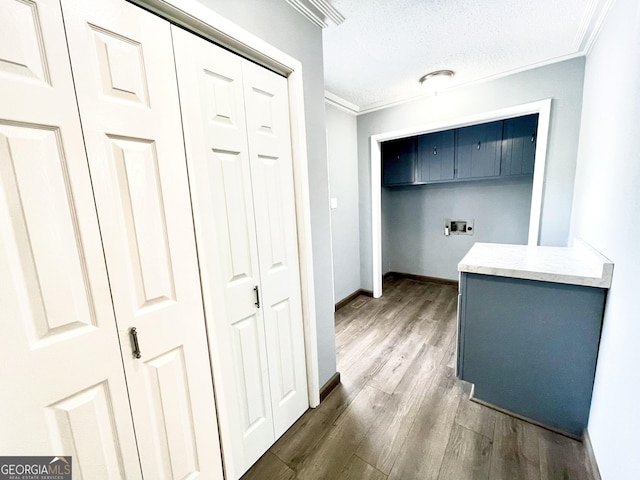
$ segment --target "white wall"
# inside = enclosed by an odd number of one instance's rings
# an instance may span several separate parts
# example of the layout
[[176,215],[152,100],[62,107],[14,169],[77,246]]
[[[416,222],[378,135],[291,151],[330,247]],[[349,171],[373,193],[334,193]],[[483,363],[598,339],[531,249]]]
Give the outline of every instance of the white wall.
[[583,108],[577,167],[571,236],[583,238],[615,263],[613,281],[607,300],[588,429],[603,480],[634,480],[640,478],[640,325],[638,309],[640,254],[640,146],[640,4],[637,0],[615,0],[586,63]]
[[308,154],[315,287],[319,367],[319,383],[322,387],[336,371],[335,340],[332,281],[330,223],[325,127],[322,32],[283,0],[197,0],[236,24],[301,62],[303,66],[305,117]]
[[334,283],[334,295],[336,303],[360,289],[360,258],[359,215],[357,137],[357,121],[355,115],[344,111],[327,103],[326,110],[327,144],[329,171],[329,188],[331,197],[337,199],[338,208],[331,210],[331,219]]
[[[458,279],[457,264],[475,242],[527,244],[532,185],[532,176],[503,179],[436,184],[424,186],[387,189],[382,201],[383,221],[383,272],[392,271],[454,280]],[[448,219],[474,220],[474,235],[463,235],[444,236],[444,220]]]
[[540,240],[542,245],[567,245],[580,122],[584,68],[584,57],[571,60],[460,88],[396,106],[358,116],[358,144],[360,203],[361,275],[363,288],[372,289],[370,158],[369,136],[373,135],[476,114],[549,98],[553,99],[551,111],[550,130],[542,210]]

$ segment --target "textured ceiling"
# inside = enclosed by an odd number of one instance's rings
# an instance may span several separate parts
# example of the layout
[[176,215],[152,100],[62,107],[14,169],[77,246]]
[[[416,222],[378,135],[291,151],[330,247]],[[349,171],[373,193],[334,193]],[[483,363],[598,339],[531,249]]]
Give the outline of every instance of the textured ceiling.
[[583,53],[598,22],[611,0],[335,0],[328,0],[346,19],[341,25],[330,24],[323,31],[325,80],[326,90],[364,110],[424,94],[417,81],[421,76],[433,70],[450,69],[457,72],[451,86],[468,83]]

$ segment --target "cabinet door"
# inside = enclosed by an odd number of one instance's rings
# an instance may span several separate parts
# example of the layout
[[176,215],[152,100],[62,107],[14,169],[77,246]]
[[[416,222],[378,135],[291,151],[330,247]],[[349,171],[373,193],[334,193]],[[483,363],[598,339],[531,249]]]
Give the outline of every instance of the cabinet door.
[[418,136],[418,183],[426,183],[447,180],[452,180],[454,177],[454,130],[450,130]]
[[502,135],[502,121],[488,123],[461,128],[456,130],[456,178],[463,179],[494,177],[499,176],[500,172],[501,143]]
[[[195,478],[209,479],[222,478],[221,462],[195,244],[170,29],[169,23],[122,0],[62,0],[71,61],[95,194],[115,312],[118,325],[143,475],[148,479]],[[133,357],[130,331],[133,327],[137,329],[142,358]]]
[[391,186],[411,184],[415,182],[416,174],[416,137],[411,137],[383,142],[382,147],[382,182],[383,186]]
[[[237,480],[273,443],[275,438],[270,394],[263,308],[257,308],[255,287],[260,284],[256,231],[246,127],[241,58],[175,26],[173,32],[194,214],[212,358],[215,374],[227,478]],[[267,117],[264,125],[271,125]]]
[[532,174],[534,170],[538,117],[538,114],[525,116],[504,120],[500,176],[504,176],[528,174]]
[[474,383],[474,397],[485,402],[559,430],[578,436],[582,434],[588,420],[606,290],[592,287],[469,273],[466,277],[466,288],[462,291],[464,310],[463,363],[461,379]]
[[0,0],[0,206],[0,377],[3,383],[0,398],[0,451],[4,455],[73,456],[73,479],[140,479],[141,475],[112,305],[91,185],[83,144],[59,3],[51,0],[22,1]]

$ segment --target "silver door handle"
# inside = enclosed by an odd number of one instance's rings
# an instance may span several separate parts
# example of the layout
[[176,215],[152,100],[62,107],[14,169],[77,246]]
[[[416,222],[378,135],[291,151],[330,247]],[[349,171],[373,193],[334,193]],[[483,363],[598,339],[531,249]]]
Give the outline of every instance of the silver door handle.
[[255,306],[258,308],[260,308],[260,300],[259,291],[259,287],[256,285],[253,290],[254,290],[256,297]]
[[130,335],[132,340],[133,346],[133,354],[134,358],[139,359],[141,358],[141,353],[138,340],[137,331],[135,327],[130,328]]

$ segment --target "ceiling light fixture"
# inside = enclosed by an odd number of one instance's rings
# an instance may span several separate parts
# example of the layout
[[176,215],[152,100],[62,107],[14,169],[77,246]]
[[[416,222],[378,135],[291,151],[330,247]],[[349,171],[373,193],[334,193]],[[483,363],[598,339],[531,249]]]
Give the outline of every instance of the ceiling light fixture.
[[424,87],[428,87],[429,90],[437,90],[442,88],[448,83],[449,83],[455,74],[453,70],[437,70],[429,73],[423,76],[419,80],[420,84]]

